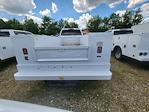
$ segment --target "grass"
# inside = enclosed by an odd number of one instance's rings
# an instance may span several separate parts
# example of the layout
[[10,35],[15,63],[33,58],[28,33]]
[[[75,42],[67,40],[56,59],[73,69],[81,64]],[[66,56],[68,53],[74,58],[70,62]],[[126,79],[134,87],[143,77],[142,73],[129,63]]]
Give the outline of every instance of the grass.
[[48,87],[44,81],[15,81],[13,75],[16,71],[16,64],[14,60],[10,60],[4,64],[1,63],[2,68],[0,70],[0,98],[14,100],[22,101],[45,105],[55,107],[61,108],[69,110],[72,110],[76,112],[108,112],[106,111],[113,112],[148,112],[149,110],[149,73],[149,69],[147,66],[143,67],[132,61],[128,60],[118,61],[113,58],[111,59],[112,67],[111,69],[113,74],[112,80],[108,81],[81,81],[77,86],[73,87],[58,87],[56,86],[52,87]]

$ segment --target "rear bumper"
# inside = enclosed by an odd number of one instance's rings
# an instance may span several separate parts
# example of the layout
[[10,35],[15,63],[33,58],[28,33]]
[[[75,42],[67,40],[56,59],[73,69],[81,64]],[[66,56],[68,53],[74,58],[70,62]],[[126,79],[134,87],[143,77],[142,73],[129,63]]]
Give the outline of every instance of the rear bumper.
[[109,71],[57,71],[45,72],[41,71],[43,72],[19,72],[15,74],[15,79],[18,80],[111,80],[112,76],[112,73]]

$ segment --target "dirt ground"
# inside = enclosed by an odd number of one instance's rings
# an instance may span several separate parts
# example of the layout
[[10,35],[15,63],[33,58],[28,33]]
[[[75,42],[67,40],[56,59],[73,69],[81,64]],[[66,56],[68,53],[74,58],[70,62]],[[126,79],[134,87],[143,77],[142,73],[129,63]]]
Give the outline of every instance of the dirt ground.
[[117,61],[113,57],[111,61],[112,65],[111,69],[113,74],[112,80],[108,81],[81,81],[75,86],[69,86],[71,87],[63,86],[49,86],[43,81],[15,81],[13,75],[16,71],[16,62],[12,59],[5,62],[0,63],[0,98],[20,101],[27,102],[49,106],[56,107],[68,110],[71,110],[75,112],[149,112],[149,67],[144,68],[133,62],[124,60],[122,61]]

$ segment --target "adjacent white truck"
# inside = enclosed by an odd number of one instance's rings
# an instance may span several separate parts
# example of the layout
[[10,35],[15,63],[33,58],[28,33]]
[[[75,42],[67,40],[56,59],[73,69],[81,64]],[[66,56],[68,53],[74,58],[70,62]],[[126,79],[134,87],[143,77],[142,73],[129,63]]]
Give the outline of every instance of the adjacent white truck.
[[82,35],[82,32],[78,29],[70,28],[66,28],[68,29],[62,29],[62,30],[59,37],[49,36],[23,35],[19,35],[12,38],[15,52],[16,53],[17,65],[18,72],[14,75],[16,80],[110,80],[112,76],[112,74],[110,70],[110,59],[112,47],[112,34],[108,32],[106,33],[91,33],[87,35]]
[[111,31],[113,34],[113,49],[114,55],[116,59],[120,59],[123,57],[121,56],[126,56],[131,58],[142,62],[149,61],[149,23],[145,23],[141,24],[133,26],[132,27],[131,29],[119,29],[111,30]]
[[15,36],[19,34],[23,34],[27,35],[28,34],[33,34],[31,33],[26,31],[16,30],[4,29],[2,30],[1,28],[0,33],[0,60],[4,60],[15,56],[14,52],[13,51],[13,47],[11,39],[11,37]]
[[16,101],[12,101],[8,100],[0,99],[0,112],[71,112],[66,110],[50,107],[44,106],[43,106],[35,104],[27,103]]

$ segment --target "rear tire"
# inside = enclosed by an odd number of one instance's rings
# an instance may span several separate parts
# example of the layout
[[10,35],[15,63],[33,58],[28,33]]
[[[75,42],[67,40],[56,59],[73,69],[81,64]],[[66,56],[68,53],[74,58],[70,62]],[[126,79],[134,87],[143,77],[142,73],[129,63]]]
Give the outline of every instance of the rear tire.
[[120,47],[116,47],[114,50],[114,57],[118,60],[120,60],[122,57],[122,52]]

